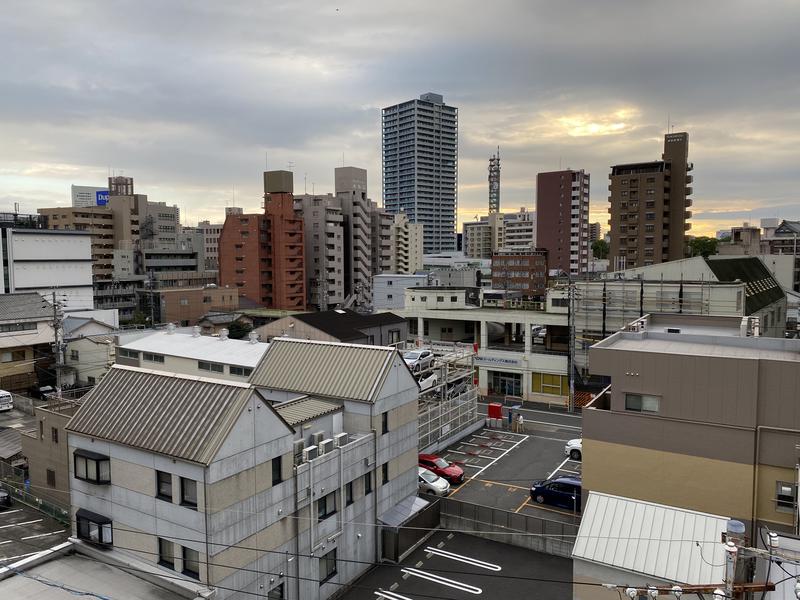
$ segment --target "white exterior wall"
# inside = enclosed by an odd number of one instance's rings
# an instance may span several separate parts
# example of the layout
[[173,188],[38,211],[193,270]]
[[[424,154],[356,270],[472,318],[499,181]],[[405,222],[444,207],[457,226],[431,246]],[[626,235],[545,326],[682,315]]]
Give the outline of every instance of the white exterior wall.
[[143,356],[143,352],[139,351],[139,360],[119,357],[119,353],[117,350],[117,362],[130,366],[137,366],[143,368],[170,373],[176,373],[201,377],[209,377],[219,379],[241,382],[246,382],[249,376],[230,375],[230,364],[222,363],[216,364],[224,364],[224,373],[214,372],[199,369],[198,365],[199,361],[198,359],[175,356],[164,355],[164,362],[162,363],[144,360]]
[[[88,378],[93,377],[97,384],[115,361],[115,346],[113,341],[96,341],[90,338],[81,338],[67,343],[65,354],[65,363],[72,370],[67,370],[67,377],[72,379],[71,384],[84,384],[91,383]],[[77,358],[75,358],[75,352],[77,352]]]
[[405,292],[407,288],[412,287],[424,286],[427,282],[427,275],[400,275],[387,273],[373,276],[372,284],[373,292],[373,306],[375,310],[389,310],[397,308],[403,308],[405,305]]

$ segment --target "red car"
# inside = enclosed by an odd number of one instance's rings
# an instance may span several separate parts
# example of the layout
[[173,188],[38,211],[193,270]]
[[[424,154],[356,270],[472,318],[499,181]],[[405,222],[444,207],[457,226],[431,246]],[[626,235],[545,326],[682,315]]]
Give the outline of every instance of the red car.
[[464,471],[459,467],[446,461],[442,458],[438,456],[430,454],[419,454],[419,466],[428,469],[437,475],[443,478],[453,485],[458,485],[464,481]]

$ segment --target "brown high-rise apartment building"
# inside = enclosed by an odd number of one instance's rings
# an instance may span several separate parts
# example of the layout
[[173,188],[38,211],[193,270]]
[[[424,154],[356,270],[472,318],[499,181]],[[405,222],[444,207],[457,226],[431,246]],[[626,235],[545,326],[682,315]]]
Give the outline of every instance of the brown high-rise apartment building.
[[543,250],[530,248],[517,250],[506,249],[493,255],[491,266],[492,288],[520,292],[525,299],[537,299],[544,296],[547,288],[547,253]]
[[610,268],[616,270],[643,266],[685,258],[685,234],[690,228],[691,211],[692,177],[689,173],[694,167],[688,160],[688,133],[683,132],[665,134],[663,160],[613,166],[610,176],[609,199]]
[[232,214],[227,216],[219,240],[219,276],[221,285],[238,288],[238,296],[269,308],[293,310],[304,310],[306,305],[303,220],[294,213],[293,177],[290,171],[269,171],[264,173],[264,214]]
[[588,270],[589,253],[589,192],[590,175],[582,170],[566,170],[537,174],[536,217],[537,221],[536,246],[547,250],[548,270],[559,270],[572,276],[584,273]]

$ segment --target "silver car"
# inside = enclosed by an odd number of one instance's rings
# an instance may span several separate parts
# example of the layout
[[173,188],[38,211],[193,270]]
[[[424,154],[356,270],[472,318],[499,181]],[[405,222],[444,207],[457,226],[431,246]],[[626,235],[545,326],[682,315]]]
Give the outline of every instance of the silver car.
[[450,485],[448,481],[429,470],[422,467],[418,467],[419,485],[419,492],[422,493],[444,497],[450,493]]
[[403,354],[403,358],[411,371],[416,374],[433,367],[434,359],[434,355],[428,350],[414,350],[412,351],[408,351]]
[[576,438],[568,441],[565,446],[564,450],[564,454],[573,460],[578,461],[582,460],[582,438]]

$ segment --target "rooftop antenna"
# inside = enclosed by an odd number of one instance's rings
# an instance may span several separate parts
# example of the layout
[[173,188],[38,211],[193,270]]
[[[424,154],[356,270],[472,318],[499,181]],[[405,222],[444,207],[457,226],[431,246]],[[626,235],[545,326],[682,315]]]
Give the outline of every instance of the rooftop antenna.
[[304,195],[307,195],[307,172],[304,172]]
[[265,151],[265,170],[268,171],[268,153],[269,152]]

